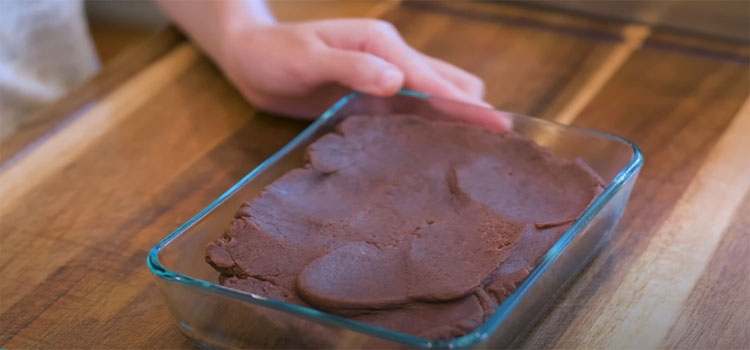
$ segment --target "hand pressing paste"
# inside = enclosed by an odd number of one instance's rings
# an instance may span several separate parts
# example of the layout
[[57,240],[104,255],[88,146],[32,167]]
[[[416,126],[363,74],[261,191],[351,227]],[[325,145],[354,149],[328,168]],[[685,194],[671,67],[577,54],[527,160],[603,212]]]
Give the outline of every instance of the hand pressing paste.
[[430,121],[412,115],[351,116],[307,148],[307,166],[288,172],[239,209],[225,236],[207,246],[207,261],[221,273],[220,282],[225,286],[345,316],[362,322],[425,337],[447,339],[467,334],[482,323],[528,274],[602,189],[601,180],[581,162],[563,161],[526,138],[512,133],[498,134],[473,126],[454,122]]

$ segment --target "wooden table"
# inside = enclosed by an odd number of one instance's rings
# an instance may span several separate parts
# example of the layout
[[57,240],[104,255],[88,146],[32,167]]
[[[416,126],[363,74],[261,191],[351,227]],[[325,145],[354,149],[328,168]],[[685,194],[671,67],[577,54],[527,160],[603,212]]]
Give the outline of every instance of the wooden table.
[[[413,46],[464,67],[486,79],[489,102],[501,109],[611,132],[631,139],[643,149],[646,161],[615,240],[583,271],[521,345],[528,348],[562,347],[571,348],[749,348],[750,342],[750,54],[748,45],[628,23],[611,22],[515,5],[452,2],[384,3],[277,3],[277,12],[285,19],[362,15],[377,16],[393,22]],[[306,123],[256,113],[234,90],[211,63],[175,31],[168,31],[115,59],[94,78],[48,109],[1,144],[0,173],[0,347],[12,348],[188,348],[193,345],[178,332],[146,266],[146,253],[156,242],[200,210],[303,129]]]

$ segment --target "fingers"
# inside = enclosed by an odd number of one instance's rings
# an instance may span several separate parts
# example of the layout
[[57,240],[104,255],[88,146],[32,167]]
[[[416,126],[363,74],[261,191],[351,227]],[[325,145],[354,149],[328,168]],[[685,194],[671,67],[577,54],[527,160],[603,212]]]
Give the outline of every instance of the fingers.
[[405,85],[409,88],[435,96],[460,100],[468,103],[486,105],[481,98],[483,87],[477,85],[476,81],[472,82],[472,76],[444,62],[433,59],[427,60],[424,55],[411,47],[404,41],[392,25],[385,22],[374,21],[370,24],[362,40],[364,40],[361,46],[365,51],[381,57],[397,66],[405,75]]
[[[404,82],[406,87],[432,95],[459,100],[475,104],[484,104],[476,82],[472,82],[469,74],[436,59],[433,63],[425,59],[424,55],[410,47],[401,37],[397,31],[390,23],[378,20],[356,19],[339,19],[320,22],[315,33],[331,48],[372,54],[397,67],[404,76]],[[337,80],[346,80],[339,76]]]
[[512,129],[512,118],[509,114],[486,107],[469,104],[460,103],[453,101],[438,99],[431,99],[429,102],[435,110],[442,115],[438,117],[449,119],[458,120],[483,127],[496,132],[504,132]]
[[320,80],[311,83],[329,82],[334,81],[342,85],[377,96],[389,96],[395,94],[404,84],[405,77],[399,68],[379,57],[363,52],[330,48],[323,51],[316,58],[316,75],[314,79]]
[[[386,22],[369,20],[345,20],[326,21],[319,27],[317,33],[330,49],[319,66],[324,68],[323,72],[345,86],[379,96],[386,96],[394,93],[402,86],[434,96],[465,102],[474,106],[435,100],[431,101],[450,118],[462,120],[498,131],[510,130],[512,120],[491,109],[490,105],[483,101],[484,85],[480,79],[446,62],[425,55],[410,47],[401,37],[393,26]],[[401,73],[400,79],[393,78],[394,83],[379,85],[378,82],[389,80],[384,78],[384,72],[394,68]]]
[[476,97],[483,100],[485,89],[484,82],[478,77],[444,61],[434,58],[424,54],[421,54],[422,58],[430,64],[435,71],[468,94]]

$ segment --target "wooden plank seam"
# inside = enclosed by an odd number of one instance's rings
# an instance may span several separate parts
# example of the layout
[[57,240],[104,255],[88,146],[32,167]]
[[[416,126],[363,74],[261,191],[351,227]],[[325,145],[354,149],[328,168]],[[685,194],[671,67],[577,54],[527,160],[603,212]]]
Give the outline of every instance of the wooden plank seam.
[[610,296],[602,313],[592,321],[580,321],[569,327],[566,334],[580,333],[583,328],[588,336],[579,343],[582,348],[658,348],[679,314],[683,303],[704,271],[745,194],[750,190],[750,157],[746,154],[750,147],[750,139],[746,136],[750,127],[750,97],[748,97],[728,128],[711,151],[694,179],[680,198],[667,219],[659,228],[644,252],[627,271],[620,287]]
[[644,40],[647,38],[651,31],[649,27],[641,24],[631,24],[623,28],[622,35],[624,39],[623,43],[617,45],[608,55],[571,99],[561,110],[554,120],[559,123],[570,125],[581,112],[593,99],[596,95],[637,49],[642,46]]
[[136,109],[147,101],[153,94],[171,82],[200,57],[196,49],[191,44],[183,44],[135,76],[114,92],[63,129],[20,159],[11,167],[0,173],[0,195],[3,199],[0,203],[0,214],[13,206],[14,202],[51,175],[76,159],[109,130],[125,119]]

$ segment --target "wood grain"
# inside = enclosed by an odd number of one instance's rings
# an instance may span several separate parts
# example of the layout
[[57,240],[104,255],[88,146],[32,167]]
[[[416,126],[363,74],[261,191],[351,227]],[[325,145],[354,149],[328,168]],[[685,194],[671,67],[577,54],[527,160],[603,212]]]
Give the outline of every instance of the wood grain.
[[293,21],[323,19],[349,17],[379,17],[386,12],[392,7],[398,4],[399,0],[359,0],[353,1],[333,0],[300,1],[298,0],[276,0],[268,2],[277,19],[281,21]]
[[[175,82],[154,95],[117,128],[109,130],[93,147],[95,152],[82,154],[73,164],[27,194],[36,204],[51,203],[32,209],[36,216],[16,216],[16,211],[2,217],[3,228],[2,247],[14,247],[11,251],[4,250],[0,261],[3,275],[21,276],[28,271],[34,273],[21,279],[23,285],[2,285],[2,307],[7,320],[14,320],[5,334],[14,336],[11,342],[0,341],[10,348],[28,347],[29,334],[35,334],[40,346],[52,344],[63,347],[78,347],[82,332],[89,333],[91,323],[103,328],[85,337],[90,344],[108,347],[115,341],[135,347],[158,347],[163,331],[174,327],[168,318],[161,318],[166,310],[144,264],[147,251],[165,234],[195,214],[196,209],[206,205],[295,135],[306,124],[267,116],[257,116],[208,61],[201,59],[188,71],[175,78]],[[78,251],[65,249],[56,255],[44,250],[38,253],[55,257],[55,261],[43,264],[34,259],[20,260],[23,255],[36,247],[37,240],[27,240],[31,232],[53,242],[53,248],[79,247]],[[98,187],[77,179],[86,173],[99,174]],[[59,294],[53,304],[32,302],[36,300],[49,300],[49,290]],[[78,313],[66,318],[69,302],[77,305]],[[72,203],[82,203],[80,212],[66,210]],[[148,319],[162,320],[157,329]],[[140,333],[138,341],[124,339]],[[214,92],[208,96],[202,93],[207,89]],[[162,101],[172,101],[174,105],[164,105]],[[217,103],[216,96],[222,96],[221,103]],[[38,335],[39,326],[46,330]],[[222,164],[236,164],[228,168]]]
[[578,115],[591,101],[602,88],[621,67],[632,54],[636,50],[641,46],[644,40],[650,33],[650,28],[645,25],[636,24],[623,27],[622,32],[624,42],[617,45],[599,65],[597,70],[592,73],[587,81],[577,89],[577,93],[563,106],[553,120],[559,123],[568,125],[572,123]]
[[[748,176],[747,114],[742,107],[750,95],[750,71],[747,46],[647,28],[648,35],[633,39],[625,30],[628,25],[510,4],[462,2],[271,2],[281,18],[291,20],[332,16],[380,16],[394,23],[408,42],[423,51],[455,63],[485,78],[490,102],[506,110],[566,121],[622,135],[637,142],[647,159],[615,239],[594,259],[520,346],[524,348],[641,347],[747,348],[748,311],[748,284],[747,249]],[[0,348],[192,348],[192,343],[179,333],[144,263],[148,250],[165,235],[190,218],[303,129],[308,124],[259,113],[249,106],[211,63],[172,30],[114,61],[92,80],[44,112],[39,125],[28,125],[1,145],[0,188]],[[655,331],[650,339],[639,335],[643,325]],[[648,313],[663,315],[664,325]]]
[[589,334],[578,345],[588,348],[622,348],[627,347],[654,348],[658,346],[681,311],[681,306],[700,276],[750,187],[750,158],[747,153],[750,148],[750,139],[746,134],[750,127],[750,97],[711,151],[690,184],[672,209],[670,215],[656,231],[645,250],[629,267],[623,278],[622,284],[628,288],[620,288],[608,297],[608,302],[597,317],[574,322],[570,328],[588,328]]
[[137,45],[148,39],[163,29],[155,26],[147,27],[117,23],[91,18],[88,24],[92,40],[98,54],[100,60],[104,65],[131,46]]
[[87,105],[93,102],[104,98],[121,84],[146,66],[154,62],[172,49],[176,45],[184,40],[183,36],[175,30],[170,28],[122,53],[102,68],[100,73],[72,91],[67,96],[45,108],[29,118],[32,122],[22,124],[16,132],[0,142],[0,170],[5,169],[19,153],[32,148],[47,136],[64,127],[65,123],[70,122],[78,116],[78,112],[85,110]]
[[459,1],[449,2],[417,2],[404,2],[400,8],[385,15],[384,19],[394,22],[408,42],[429,54],[442,58],[484,78],[487,92],[486,100],[500,109],[522,114],[551,118],[555,117],[563,106],[590,78],[618,45],[623,42],[620,25],[609,25],[603,22],[573,17],[502,4]]
[[109,129],[117,127],[120,121],[127,118],[156,92],[162,89],[190,66],[199,56],[197,49],[190,44],[182,44],[163,58],[145,69],[126,82],[110,96],[86,112],[67,126],[63,130],[52,135],[48,141],[29,151],[11,167],[0,173],[0,190],[5,196],[0,208],[1,213],[7,208],[15,205],[15,201],[47,177],[58,171],[88,149],[103,134]]
[[750,341],[750,306],[747,301],[747,292],[750,288],[750,265],[737,263],[750,257],[750,215],[750,194],[746,194],[736,211],[729,227],[724,234],[718,246],[700,278],[692,288],[678,319],[673,322],[667,335],[659,346],[665,348],[712,348],[735,349],[746,348]]
[[[707,155],[750,94],[750,71],[748,66],[732,60],[645,46],[636,51],[576,119],[575,124],[616,133],[632,140],[642,149],[646,160],[628,208],[619,226],[621,232],[588,268],[527,340],[525,346],[532,348],[559,347],[576,347],[588,330],[585,326],[570,328],[574,320],[593,318],[605,311],[604,305],[609,302],[616,290],[627,287],[622,280],[623,273],[644,251],[682,194],[692,181]],[[695,49],[703,49],[711,43],[706,44]]]

